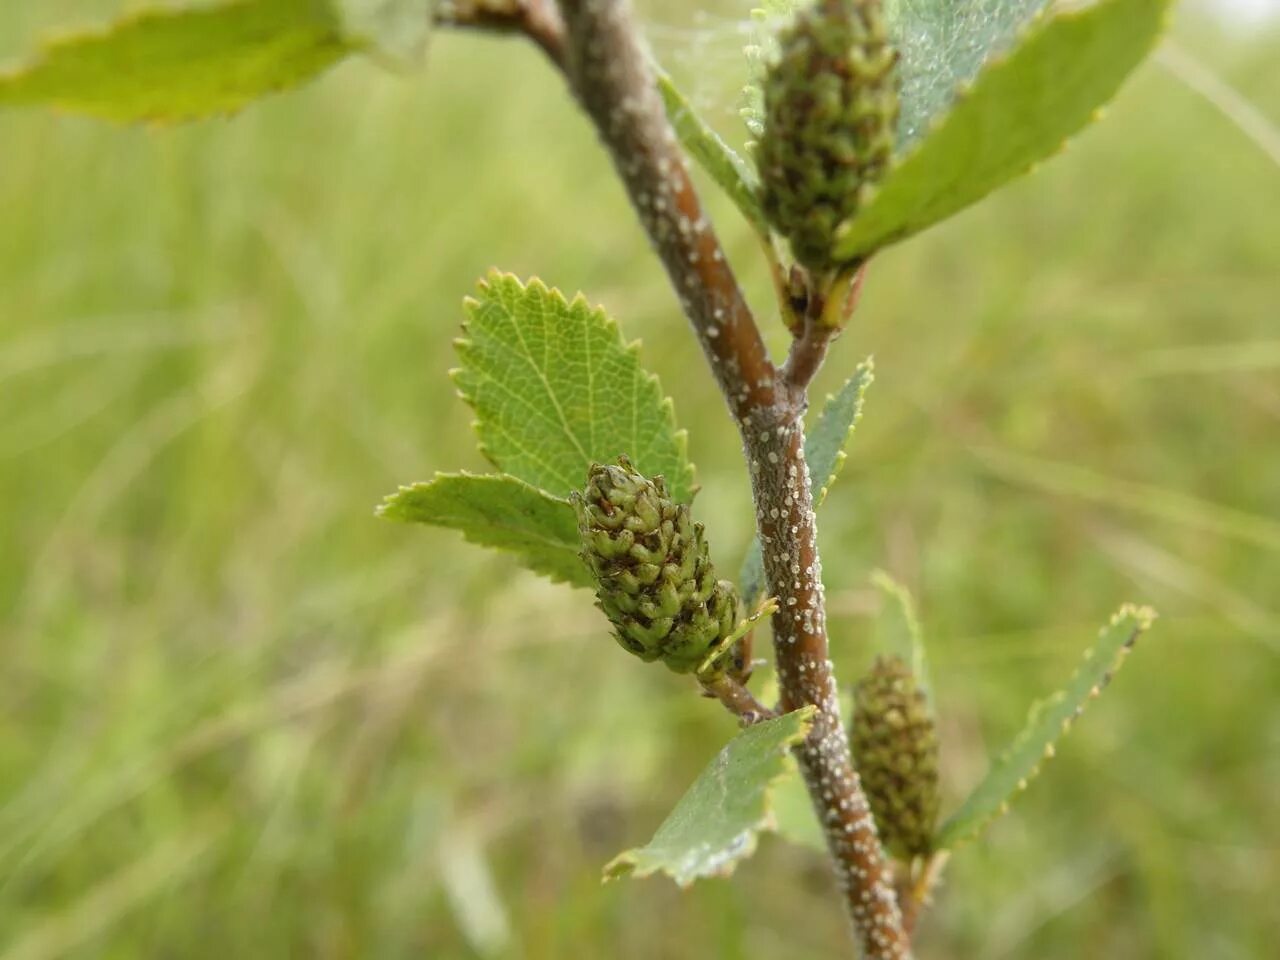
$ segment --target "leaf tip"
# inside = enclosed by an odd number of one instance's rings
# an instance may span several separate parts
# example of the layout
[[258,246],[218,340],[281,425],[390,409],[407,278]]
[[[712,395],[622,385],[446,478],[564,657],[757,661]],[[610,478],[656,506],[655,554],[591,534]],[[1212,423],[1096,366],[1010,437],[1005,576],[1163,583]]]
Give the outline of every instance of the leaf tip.
[[798,735],[787,742],[791,743],[798,743],[807,736],[811,727],[817,711],[817,705],[809,704],[791,712],[796,715],[801,724],[801,730]]
[[374,509],[374,516],[381,519],[400,521],[407,518],[403,515],[404,497],[411,492],[414,487],[401,485],[393,492],[384,496]]
[[1116,626],[1127,619],[1133,619],[1142,631],[1148,629],[1160,615],[1153,607],[1126,602],[1116,611],[1111,620],[1111,626]]
[[636,873],[636,857],[634,851],[630,850],[620,854],[606,864],[602,871],[601,883],[606,884]]

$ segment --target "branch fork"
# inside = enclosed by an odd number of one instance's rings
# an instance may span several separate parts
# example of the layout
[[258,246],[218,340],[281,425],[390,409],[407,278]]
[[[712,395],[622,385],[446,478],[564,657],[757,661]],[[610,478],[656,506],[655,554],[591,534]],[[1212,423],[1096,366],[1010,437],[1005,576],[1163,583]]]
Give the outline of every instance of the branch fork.
[[[596,127],[656,253],[660,258],[740,432],[750,473],[769,592],[779,603],[772,619],[777,673],[781,689],[780,713],[811,705],[817,708],[809,737],[794,750],[828,844],[861,955],[869,960],[903,960],[911,955],[891,871],[882,853],[874,822],[852,763],[828,653],[823,588],[803,430],[808,388],[833,340],[856,305],[864,273],[861,268],[802,284],[803,297],[782,305],[795,337],[787,362],[779,369],[770,358],[755,319],[696,192],[656,89],[627,0],[559,0],[558,13],[547,0],[458,0],[443,7],[452,11],[452,25],[526,33],[547,53]],[[773,715],[737,679],[703,685],[746,725]],[[794,286],[775,271],[780,296]]]

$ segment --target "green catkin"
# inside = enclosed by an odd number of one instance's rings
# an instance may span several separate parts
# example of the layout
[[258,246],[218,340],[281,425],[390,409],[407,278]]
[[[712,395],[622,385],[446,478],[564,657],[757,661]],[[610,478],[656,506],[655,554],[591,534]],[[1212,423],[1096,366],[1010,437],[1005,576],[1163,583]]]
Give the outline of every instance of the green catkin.
[[826,271],[843,265],[832,256],[837,229],[859,211],[891,162],[896,141],[898,110],[897,53],[889,42],[879,0],[820,0],[797,14],[795,21],[779,36],[780,54],[764,78],[764,129],[756,150],[765,214],[776,230],[789,239],[795,259],[813,271]]
[[[671,500],[662,477],[649,479],[637,472],[626,457],[620,457],[617,465],[592,465],[584,491],[572,495],[583,545],[582,557],[597,580],[597,604],[613,624],[617,641],[626,650],[646,661],[661,660],[673,671],[685,674],[696,670],[729,638],[738,622],[738,597],[731,582],[717,580],[701,525],[691,521],[689,506]],[[699,673],[705,677],[733,670],[730,649]]]
[[928,853],[939,809],[937,731],[923,692],[905,662],[897,656],[880,657],[854,690],[855,704],[851,734],[853,757],[883,844],[892,855],[905,861]]

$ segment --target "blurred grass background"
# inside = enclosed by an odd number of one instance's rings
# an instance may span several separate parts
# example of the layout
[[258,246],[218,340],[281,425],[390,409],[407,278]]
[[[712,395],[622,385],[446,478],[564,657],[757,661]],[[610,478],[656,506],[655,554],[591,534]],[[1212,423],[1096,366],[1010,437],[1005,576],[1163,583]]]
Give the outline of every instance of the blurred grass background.
[[[538,56],[514,43],[440,35],[424,73],[399,80],[359,62],[231,121],[174,129],[124,129],[37,114],[0,115],[0,645],[6,681],[0,715],[0,957],[834,957],[848,948],[822,861],[770,838],[735,877],[680,893],[663,880],[600,886],[601,863],[648,834],[734,726],[676,677],[621,655],[585,595],[548,585],[448,533],[377,523],[371,509],[384,493],[439,469],[484,469],[447,373],[463,295],[491,264],[589,294],[617,315],[674,397],[705,489],[697,505],[721,562],[732,571],[749,537],[749,498],[729,420],[593,137]],[[862,666],[876,605],[866,574],[884,566],[915,591],[929,635],[944,728],[945,790],[956,802],[1037,698],[1063,680],[1102,621],[1125,598],[1155,604],[1163,618],[1039,780],[982,842],[958,854],[919,942],[922,957],[1263,957],[1280,936],[1280,293],[1280,168],[1164,68],[1147,65],[1097,127],[1046,168],[954,221],[876,259],[858,320],[834,351],[818,395],[873,352],[879,380],[822,522],[833,639],[845,677]],[[738,67],[730,21],[696,21],[680,4],[645,4],[657,46],[729,132]],[[1280,117],[1280,31],[1230,31],[1188,14],[1175,34],[1273,119]],[[14,55],[50,25],[116,8],[99,0],[0,9],[0,56]],[[767,286],[748,233],[716,199],[717,220],[756,302],[767,309]],[[715,10],[739,18],[749,4],[725,1]]]

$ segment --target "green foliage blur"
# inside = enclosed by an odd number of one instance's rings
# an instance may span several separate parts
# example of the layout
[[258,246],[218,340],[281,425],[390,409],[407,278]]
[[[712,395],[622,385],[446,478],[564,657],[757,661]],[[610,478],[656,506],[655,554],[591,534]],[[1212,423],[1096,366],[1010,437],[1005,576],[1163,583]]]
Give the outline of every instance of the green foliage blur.
[[[684,679],[624,656],[585,593],[550,585],[449,533],[375,521],[381,496],[437,469],[485,469],[448,375],[462,298],[490,265],[587,293],[616,315],[673,397],[704,487],[694,508],[725,571],[737,569],[752,518],[736,437],[666,285],[588,128],[537,54],[514,42],[440,35],[424,72],[399,79],[361,62],[231,120],[178,128],[118,128],[35,113],[0,114],[0,655],[0,959],[153,957],[750,958],[847,956],[847,933],[822,859],[769,837],[731,881],[599,883],[603,863],[645,839],[735,726]],[[1249,958],[1270,955],[1280,928],[1280,296],[1280,169],[1215,109],[1156,63],[1145,66],[1098,126],[1044,169],[941,228],[876,258],[858,318],[833,351],[818,397],[874,352],[878,370],[860,429],[821,516],[834,654],[847,682],[865,667],[878,598],[867,575],[882,566],[913,588],[927,630],[942,723],[944,810],[964,795],[1037,697],[1051,691],[1122,599],[1153,603],[1163,617],[1013,811],[954,859],[918,942],[922,958]],[[734,30],[694,22],[680,4],[648,4],[657,49],[733,134]],[[1227,33],[1188,12],[1174,34],[1274,120],[1280,119],[1280,32]],[[0,56],[27,49],[42,28],[115,8],[99,0],[0,8]],[[715,218],[779,349],[785,342],[750,233],[718,197]]]

